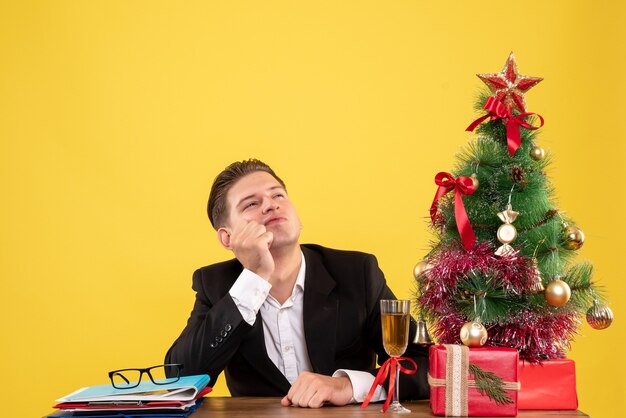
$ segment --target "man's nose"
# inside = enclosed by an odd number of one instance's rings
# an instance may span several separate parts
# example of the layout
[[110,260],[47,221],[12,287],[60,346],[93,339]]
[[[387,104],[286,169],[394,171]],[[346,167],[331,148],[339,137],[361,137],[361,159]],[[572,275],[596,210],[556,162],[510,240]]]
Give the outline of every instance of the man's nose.
[[262,210],[263,214],[265,214],[271,211],[276,211],[279,207],[278,203],[273,199],[269,198],[265,198],[263,202]]

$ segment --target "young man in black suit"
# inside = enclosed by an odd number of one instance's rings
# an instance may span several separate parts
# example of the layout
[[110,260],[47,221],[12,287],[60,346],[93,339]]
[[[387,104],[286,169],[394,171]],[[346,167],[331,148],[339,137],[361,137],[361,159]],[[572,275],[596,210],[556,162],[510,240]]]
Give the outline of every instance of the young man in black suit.
[[[380,365],[389,358],[382,345],[379,303],[380,299],[395,299],[374,256],[359,252],[334,250],[311,244],[298,244],[302,225],[283,182],[270,167],[258,160],[248,160],[232,164],[216,177],[208,201],[208,215],[222,245],[234,253],[235,259],[201,268],[193,274],[193,287],[196,292],[196,301],[186,327],[167,353],[166,363],[184,363],[184,374],[208,374],[215,380],[223,369],[232,396],[282,396],[281,404],[318,408],[326,403],[340,405],[363,401],[376,375],[376,355]],[[418,363],[418,372],[412,376],[401,375],[401,399],[420,399],[428,397],[427,372],[428,365],[427,350],[410,344],[405,355]],[[385,390],[379,386],[371,401],[386,399]],[[411,320],[410,339],[415,335],[415,323]]]

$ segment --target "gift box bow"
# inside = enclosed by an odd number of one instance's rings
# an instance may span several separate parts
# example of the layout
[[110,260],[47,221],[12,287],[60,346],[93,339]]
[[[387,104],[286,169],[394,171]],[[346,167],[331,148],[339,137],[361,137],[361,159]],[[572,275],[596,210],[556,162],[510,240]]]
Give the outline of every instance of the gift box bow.
[[[465,346],[449,344],[444,346],[446,350],[446,379],[434,378],[429,372],[428,380],[430,387],[445,387],[445,410],[446,416],[468,416],[468,390],[475,387],[482,396],[487,396],[498,404],[508,404],[514,401],[506,394],[506,390],[520,390],[520,382],[510,382],[504,381],[494,373],[486,371],[469,362],[469,348]],[[470,373],[475,379],[469,378]]]

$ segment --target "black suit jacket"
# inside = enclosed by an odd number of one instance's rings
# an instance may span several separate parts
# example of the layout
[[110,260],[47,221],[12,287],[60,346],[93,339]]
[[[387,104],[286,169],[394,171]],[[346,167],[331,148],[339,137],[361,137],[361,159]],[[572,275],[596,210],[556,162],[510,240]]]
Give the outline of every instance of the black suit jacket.
[[[382,345],[379,299],[395,299],[373,255],[358,252],[334,250],[306,243],[302,248],[306,263],[303,309],[304,334],[311,365],[315,373],[331,375],[338,369],[364,370],[376,374],[376,354],[380,365],[389,358]],[[225,371],[228,386],[232,396],[285,396],[291,385],[266,354],[262,321],[258,312],[256,322],[251,326],[244,320],[228,292],[244,267],[235,259],[198,269],[193,276],[193,288],[196,292],[196,301],[186,327],[167,353],[165,363],[183,363],[185,375],[209,373],[213,384],[221,371]],[[428,357],[426,349],[409,344],[406,354],[418,363],[418,373],[412,376],[401,374],[401,399],[423,399],[429,396],[427,381]],[[415,332],[415,323],[411,321],[411,341]]]

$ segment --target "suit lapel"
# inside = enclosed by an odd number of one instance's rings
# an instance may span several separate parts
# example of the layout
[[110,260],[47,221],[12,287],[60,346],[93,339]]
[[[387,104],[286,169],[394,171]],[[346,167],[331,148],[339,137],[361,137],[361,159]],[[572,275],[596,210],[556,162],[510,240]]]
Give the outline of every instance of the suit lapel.
[[310,361],[314,372],[329,375],[334,374],[337,317],[338,311],[338,299],[334,292],[335,282],[326,269],[319,254],[303,246],[302,248],[306,264],[303,313],[304,321],[304,330],[306,343]]

